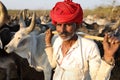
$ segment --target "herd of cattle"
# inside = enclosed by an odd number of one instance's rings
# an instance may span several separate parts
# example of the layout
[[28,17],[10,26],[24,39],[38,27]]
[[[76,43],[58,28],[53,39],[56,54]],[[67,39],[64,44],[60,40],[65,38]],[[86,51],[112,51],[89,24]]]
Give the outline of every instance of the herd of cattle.
[[[44,40],[45,36],[44,32],[49,28],[51,28],[54,32],[55,28],[51,23],[51,21],[48,15],[43,16],[39,18],[38,17],[38,16],[33,12],[32,16],[26,16],[22,15],[25,14],[24,11],[20,11],[19,16],[20,17],[12,19],[11,17],[8,17],[8,13],[7,9],[3,3],[1,1],[0,4],[0,80],[49,80],[53,79],[51,77],[53,73],[53,68],[51,67],[47,58],[47,56],[44,50],[45,48],[45,44]],[[96,18],[90,15],[85,18],[84,19],[80,29],[78,30],[85,33],[96,36],[100,36],[103,37],[106,32],[110,32],[109,33],[114,35],[115,36],[120,37],[120,18],[114,22],[111,22],[105,19],[101,18]],[[119,56],[120,51],[119,49],[116,53],[115,58],[116,64],[111,74],[111,80],[120,80],[120,75],[119,77],[120,69],[120,54]],[[100,41],[95,40],[95,41],[100,49],[101,55],[101,57],[104,53],[102,46],[102,42]],[[54,40],[57,36],[56,34],[53,38],[53,43],[54,41]]]

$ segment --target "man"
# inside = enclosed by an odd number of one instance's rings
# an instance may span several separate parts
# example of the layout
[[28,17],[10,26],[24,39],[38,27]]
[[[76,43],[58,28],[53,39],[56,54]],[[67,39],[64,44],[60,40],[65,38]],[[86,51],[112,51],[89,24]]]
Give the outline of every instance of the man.
[[114,62],[114,55],[117,50],[119,46],[118,42],[119,43],[120,42],[116,37],[110,36],[107,34],[105,35],[103,43],[104,51],[104,55],[102,59],[101,59],[99,50],[97,46],[94,42],[93,40],[86,39],[76,34],[77,29],[79,28],[79,24],[83,23],[82,22],[83,17],[83,13],[82,9],[79,4],[72,2],[72,0],[66,0],[62,2],[58,2],[51,11],[50,14],[52,21],[52,22],[55,26],[59,36],[58,37],[55,41],[53,45],[53,47],[51,43],[52,33],[50,29],[46,31],[46,35],[45,39],[46,45],[46,49],[45,49],[50,63],[53,68],[55,68],[55,71],[53,76],[53,80],[109,80],[111,71],[113,68],[115,63]]

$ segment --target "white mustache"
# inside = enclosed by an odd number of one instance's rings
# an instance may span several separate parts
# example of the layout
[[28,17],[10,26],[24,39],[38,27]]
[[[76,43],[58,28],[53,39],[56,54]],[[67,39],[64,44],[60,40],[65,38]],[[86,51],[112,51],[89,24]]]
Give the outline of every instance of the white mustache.
[[66,32],[60,32],[62,33],[58,33],[58,35],[69,34]]

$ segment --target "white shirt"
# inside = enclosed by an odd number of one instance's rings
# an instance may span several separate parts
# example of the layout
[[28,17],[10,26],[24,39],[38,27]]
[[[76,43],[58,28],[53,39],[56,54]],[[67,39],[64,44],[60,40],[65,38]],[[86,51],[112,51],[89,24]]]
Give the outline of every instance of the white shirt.
[[97,46],[94,42],[94,41],[83,38],[79,36],[77,41],[75,43],[70,49],[65,57],[63,57],[61,50],[61,46],[62,42],[61,38],[57,38],[54,43],[53,48],[53,55],[52,52],[51,53],[49,48],[48,52],[46,47],[46,52],[48,56],[48,58],[50,62],[50,64],[55,66],[56,64],[55,74],[54,72],[53,80],[109,80],[110,76],[110,73],[113,67],[114,66],[111,66],[106,63],[102,60],[101,59],[98,47]]

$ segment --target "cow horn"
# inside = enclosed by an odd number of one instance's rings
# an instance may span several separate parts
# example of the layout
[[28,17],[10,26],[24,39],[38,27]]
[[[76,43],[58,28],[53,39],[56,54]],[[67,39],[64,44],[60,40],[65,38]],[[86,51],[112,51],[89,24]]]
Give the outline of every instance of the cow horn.
[[26,25],[23,19],[22,13],[24,12],[22,11],[20,11],[19,18],[19,22],[20,28],[22,28],[26,27]]
[[32,19],[30,24],[29,27],[26,28],[26,33],[28,33],[28,34],[33,31],[34,27],[35,29],[35,23],[36,15],[33,11]]
[[27,9],[24,9],[23,12],[22,16],[23,14],[23,20],[26,20],[27,15],[26,17],[27,13]]
[[0,1],[0,29],[1,27],[5,22],[6,24],[6,22],[8,19],[8,13],[7,9],[4,4]]

